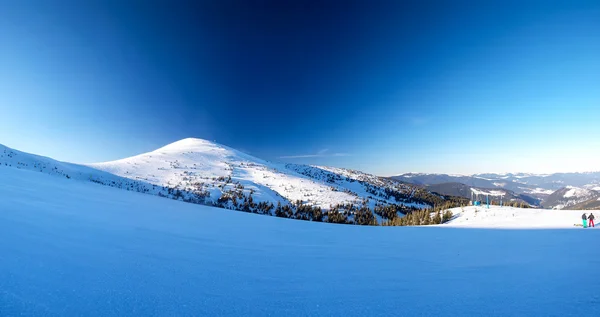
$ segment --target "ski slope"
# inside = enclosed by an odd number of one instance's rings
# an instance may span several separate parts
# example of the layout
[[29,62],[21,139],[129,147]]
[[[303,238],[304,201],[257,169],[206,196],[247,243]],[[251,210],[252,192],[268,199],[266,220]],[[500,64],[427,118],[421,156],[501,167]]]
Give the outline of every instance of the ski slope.
[[454,216],[452,220],[442,226],[485,228],[547,228],[561,228],[578,229],[577,225],[582,225],[581,217],[583,213],[589,214],[594,212],[596,216],[600,216],[600,211],[578,210],[559,210],[518,208],[510,207],[490,206],[489,209],[484,206],[470,206],[468,207],[451,209]]
[[600,309],[600,280],[594,277],[600,263],[595,242],[600,238],[600,230],[503,230],[443,227],[370,227],[338,225],[290,220],[191,204],[87,182],[80,182],[22,169],[0,167],[0,316],[470,316],[591,316]]

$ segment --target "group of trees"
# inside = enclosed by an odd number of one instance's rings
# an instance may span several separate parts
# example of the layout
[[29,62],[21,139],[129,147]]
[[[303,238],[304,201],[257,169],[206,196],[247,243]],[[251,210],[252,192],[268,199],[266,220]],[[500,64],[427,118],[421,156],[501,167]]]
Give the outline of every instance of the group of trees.
[[442,224],[450,220],[453,216],[452,212],[448,209],[444,210],[440,208],[433,211],[433,213],[431,209],[424,209],[419,211],[415,211],[408,214],[403,217],[397,217],[383,222],[382,225],[385,226],[416,226],[429,225]]
[[279,203],[275,209],[274,215],[278,217],[309,221],[324,222],[342,224],[371,225],[378,225],[377,219],[371,210],[365,205],[341,204],[330,206],[330,210],[324,211],[320,206],[313,206],[306,204],[299,200],[291,204],[283,204]]
[[[511,201],[507,202],[503,202],[503,206],[521,208],[531,208],[531,206],[527,203],[523,201]],[[499,205],[499,202],[494,201],[490,204],[493,205]]]

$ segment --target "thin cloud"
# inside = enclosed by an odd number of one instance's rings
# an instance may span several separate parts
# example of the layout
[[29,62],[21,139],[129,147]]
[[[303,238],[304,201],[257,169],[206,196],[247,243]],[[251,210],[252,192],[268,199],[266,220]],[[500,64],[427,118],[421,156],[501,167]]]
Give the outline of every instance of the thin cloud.
[[350,156],[350,154],[344,153],[328,153],[330,149],[323,149],[314,154],[293,155],[287,156],[281,156],[278,158],[283,159],[294,159],[307,158],[328,157],[341,157]]

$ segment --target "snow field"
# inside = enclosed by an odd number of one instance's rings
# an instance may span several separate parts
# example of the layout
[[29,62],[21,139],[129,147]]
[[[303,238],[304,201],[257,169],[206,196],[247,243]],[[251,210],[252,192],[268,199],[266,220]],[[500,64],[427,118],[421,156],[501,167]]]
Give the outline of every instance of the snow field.
[[[587,246],[600,238],[600,230],[503,230],[445,226],[409,227],[368,227],[306,222],[231,211],[175,201],[86,182],[77,182],[36,172],[0,167],[0,316],[9,316],[308,316],[590,316],[600,308],[600,279],[593,278],[600,262],[595,249]],[[525,219],[535,219],[535,223],[554,224],[550,213],[528,210],[518,214]]]
[[[454,215],[454,219],[442,226],[489,228],[577,228],[573,225],[581,224],[581,215],[584,213],[588,214],[595,211],[569,210],[559,210],[539,209],[492,206],[488,209],[484,206],[469,206],[467,207],[450,209]],[[596,211],[597,215],[600,215],[600,211]]]

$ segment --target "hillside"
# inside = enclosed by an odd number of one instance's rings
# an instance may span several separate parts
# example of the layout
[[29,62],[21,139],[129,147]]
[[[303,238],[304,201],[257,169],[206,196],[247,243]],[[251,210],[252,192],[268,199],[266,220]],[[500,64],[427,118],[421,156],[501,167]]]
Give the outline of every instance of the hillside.
[[585,203],[596,200],[600,197],[600,193],[595,191],[583,188],[573,187],[569,186],[558,190],[548,197],[542,202],[543,207],[548,208],[556,209],[560,209],[571,208],[580,204]]
[[90,181],[118,188],[166,197],[187,202],[295,219],[360,224],[375,224],[413,211],[454,202],[456,198],[435,195],[419,186],[399,182],[356,171],[337,168],[275,163],[263,160],[222,145],[203,140],[190,138],[173,143],[151,152],[112,162],[82,165],[61,162],[51,159],[21,152],[4,147],[0,159],[2,166],[32,170],[81,181]]
[[570,205],[569,209],[578,210],[600,210],[600,197],[598,198],[595,197],[591,199],[571,206]]
[[[116,161],[88,165],[91,167],[124,177],[144,181],[154,185],[170,187],[187,191],[204,192],[215,202],[223,193],[233,195],[237,193],[247,196],[251,194],[255,202],[293,202],[300,200],[305,203],[323,208],[338,204],[360,204],[372,197],[369,202],[373,207],[375,203],[402,203],[420,208],[426,207],[425,203],[409,202],[408,197],[415,186],[404,186],[398,183],[388,182],[388,187],[405,194],[407,199],[368,194],[366,185],[378,178],[364,175],[367,181],[358,184],[355,179],[330,172],[318,167],[289,165],[268,162],[222,145],[199,139],[186,139],[168,145],[155,151]],[[376,190],[382,190],[384,186],[377,186]]]
[[[190,204],[25,170],[0,167],[0,254],[11,255],[0,260],[0,316],[124,316],[133,313],[145,316],[283,316],[385,316],[389,315],[422,316],[504,316],[518,314],[530,316],[584,316],[599,308],[594,293],[600,286],[595,278],[585,282],[573,277],[573,272],[593,272],[598,266],[593,249],[572,247],[600,239],[600,230],[497,230],[454,228],[450,225],[434,227],[361,227],[294,221]],[[535,213],[527,224],[537,226],[554,210]],[[574,228],[573,221],[565,221],[565,225]],[[591,302],[581,306],[582,298]]]
[[38,172],[54,176],[63,177],[67,179],[82,181],[87,181],[128,190],[157,194],[158,192],[149,184],[105,172],[86,166],[58,161],[53,159],[23,152],[9,148],[0,144],[0,168],[13,168]]

